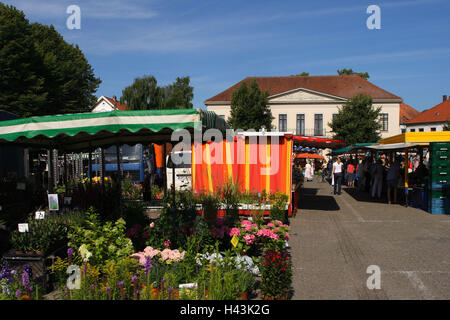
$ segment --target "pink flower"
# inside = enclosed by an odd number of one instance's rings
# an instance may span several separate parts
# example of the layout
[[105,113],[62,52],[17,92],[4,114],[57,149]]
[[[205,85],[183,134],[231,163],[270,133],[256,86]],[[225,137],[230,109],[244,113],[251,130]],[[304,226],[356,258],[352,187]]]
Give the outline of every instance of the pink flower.
[[139,253],[135,253],[131,255],[131,257],[136,258],[138,258],[139,262],[141,265],[145,265],[146,258],[144,253],[142,252],[137,252]]
[[231,236],[235,236],[233,235],[240,236],[240,229],[238,228],[232,228],[229,234]]
[[249,225],[253,224],[250,222],[252,221],[247,220],[243,220],[241,223],[242,226]]
[[153,247],[148,246],[144,249],[144,253],[146,257],[148,257],[152,258],[160,253],[160,250],[156,249],[151,248]]
[[289,240],[290,236],[289,237],[289,233],[286,232],[285,237],[286,240]]
[[266,225],[269,227],[275,227],[275,225],[271,222],[270,222]]
[[149,228],[154,228],[154,224],[155,226],[154,222],[151,222],[149,226],[151,227]]
[[167,248],[171,247],[170,246],[170,240],[171,239],[167,240],[164,242],[164,246]]
[[253,244],[255,242],[256,238],[255,236],[251,234],[248,234],[244,236],[244,240],[245,240],[247,245]]

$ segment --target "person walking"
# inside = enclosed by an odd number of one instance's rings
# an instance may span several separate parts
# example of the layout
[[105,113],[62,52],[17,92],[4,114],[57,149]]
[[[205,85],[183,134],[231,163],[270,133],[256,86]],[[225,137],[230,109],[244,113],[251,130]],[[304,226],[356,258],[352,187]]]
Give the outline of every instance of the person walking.
[[398,202],[397,201],[397,187],[399,182],[400,174],[400,168],[399,161],[400,160],[396,159],[389,166],[386,178],[387,182],[387,189],[388,203],[391,204],[391,191],[393,188],[394,194],[394,203]]
[[364,189],[365,185],[365,181],[364,162],[365,160],[360,159],[359,162],[357,170],[357,174],[358,182],[357,186],[359,191],[365,190]]
[[343,165],[339,157],[338,157],[336,162],[333,165],[333,169],[332,173],[334,178],[334,195],[338,194],[339,196],[341,193],[342,178],[343,172]]
[[373,173],[373,183],[371,195],[372,198],[375,198],[375,194],[377,195],[377,199],[380,200],[381,199],[382,185],[383,181],[384,169],[381,159],[377,159]]

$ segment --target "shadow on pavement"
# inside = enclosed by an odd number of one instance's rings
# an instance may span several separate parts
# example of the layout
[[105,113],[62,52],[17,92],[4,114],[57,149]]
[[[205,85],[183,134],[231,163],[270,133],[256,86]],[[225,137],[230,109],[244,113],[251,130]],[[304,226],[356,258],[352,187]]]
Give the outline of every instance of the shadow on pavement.
[[317,195],[319,189],[315,188],[302,188],[301,194],[300,196],[298,209],[314,210],[335,211],[340,210],[340,208],[333,196]]

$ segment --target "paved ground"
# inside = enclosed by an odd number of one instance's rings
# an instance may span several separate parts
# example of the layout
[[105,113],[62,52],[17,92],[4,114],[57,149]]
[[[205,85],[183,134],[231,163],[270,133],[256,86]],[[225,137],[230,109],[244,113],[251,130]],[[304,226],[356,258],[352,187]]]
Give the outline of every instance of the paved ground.
[[[357,196],[354,191],[344,186],[342,195],[333,195],[332,188],[328,183],[314,182],[305,182],[299,210],[291,220],[292,236],[289,242],[293,258],[294,277],[293,282],[294,291],[292,299],[296,300],[303,299],[450,299],[450,215],[433,215],[421,210],[396,204],[388,205],[387,201],[372,202],[364,196]],[[371,265],[377,265],[381,271],[381,289],[369,290],[366,283],[369,276],[366,269]]]

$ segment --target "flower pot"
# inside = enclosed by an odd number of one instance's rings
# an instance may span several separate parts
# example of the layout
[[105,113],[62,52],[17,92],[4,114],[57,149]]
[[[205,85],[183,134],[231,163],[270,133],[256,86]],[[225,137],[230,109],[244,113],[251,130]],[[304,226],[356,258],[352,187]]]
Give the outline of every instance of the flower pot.
[[242,300],[248,300],[248,295],[247,291],[246,291],[242,293],[238,293],[240,296]]

